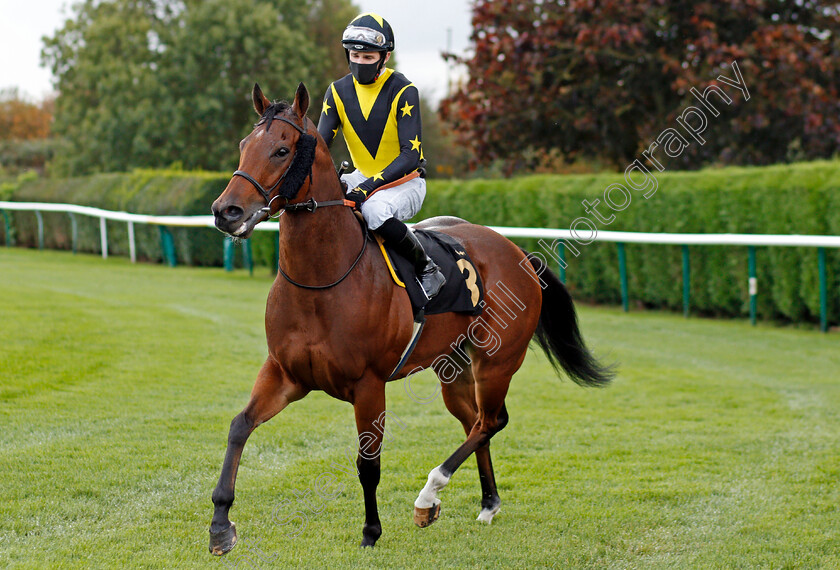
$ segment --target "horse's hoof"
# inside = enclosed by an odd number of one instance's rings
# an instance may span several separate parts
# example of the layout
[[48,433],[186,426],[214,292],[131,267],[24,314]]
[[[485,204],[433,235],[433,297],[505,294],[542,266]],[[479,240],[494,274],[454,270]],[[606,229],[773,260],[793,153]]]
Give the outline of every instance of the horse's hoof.
[[363,529],[363,538],[360,544],[360,547],[365,548],[372,548],[380,537],[382,533],[381,524],[370,525],[366,523]]
[[500,510],[500,505],[496,505],[495,507],[491,508],[483,508],[477,518],[478,521],[488,524],[488,525],[492,523],[493,518]]
[[235,525],[232,521],[226,529],[215,533],[211,531],[209,549],[211,553],[216,556],[221,556],[233,549],[237,542],[237,537]]
[[421,528],[427,527],[437,520],[439,517],[441,509],[441,504],[439,503],[429,508],[422,508],[414,507],[414,523]]

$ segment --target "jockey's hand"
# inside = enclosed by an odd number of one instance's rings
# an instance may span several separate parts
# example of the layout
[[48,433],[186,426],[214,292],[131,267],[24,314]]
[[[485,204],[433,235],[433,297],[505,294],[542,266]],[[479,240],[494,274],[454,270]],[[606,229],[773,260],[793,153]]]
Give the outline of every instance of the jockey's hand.
[[351,190],[346,193],[347,199],[352,201],[356,203],[356,208],[359,209],[362,203],[366,200],[367,196],[367,192],[358,187]]

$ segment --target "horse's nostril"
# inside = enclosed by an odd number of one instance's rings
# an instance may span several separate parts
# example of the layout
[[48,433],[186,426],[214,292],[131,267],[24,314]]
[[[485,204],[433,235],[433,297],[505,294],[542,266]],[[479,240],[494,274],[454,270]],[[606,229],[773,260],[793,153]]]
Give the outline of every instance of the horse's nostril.
[[240,219],[244,214],[244,210],[237,206],[229,206],[222,211],[222,215],[226,220],[231,221],[236,221]]

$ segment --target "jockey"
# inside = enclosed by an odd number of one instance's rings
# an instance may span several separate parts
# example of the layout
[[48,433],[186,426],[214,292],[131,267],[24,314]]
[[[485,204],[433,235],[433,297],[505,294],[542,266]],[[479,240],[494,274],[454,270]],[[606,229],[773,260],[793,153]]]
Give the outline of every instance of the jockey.
[[[438,266],[426,253],[417,238],[402,221],[411,218],[419,212],[426,193],[426,183],[417,170],[422,159],[419,91],[404,75],[384,66],[394,48],[394,36],[390,25],[379,15],[368,13],[356,17],[345,29],[342,40],[351,73],[332,83],[326,91],[317,130],[330,147],[340,127],[356,170],[341,177],[348,187],[347,198],[357,203],[368,226],[398,253],[412,260],[424,291],[430,299],[438,293],[446,281]],[[398,180],[407,175],[414,177],[394,186],[378,191],[381,186]]]

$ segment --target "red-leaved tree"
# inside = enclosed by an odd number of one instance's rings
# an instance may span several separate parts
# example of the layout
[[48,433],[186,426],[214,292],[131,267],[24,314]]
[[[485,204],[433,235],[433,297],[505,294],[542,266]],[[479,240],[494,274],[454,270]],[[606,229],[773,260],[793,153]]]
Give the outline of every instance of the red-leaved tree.
[[473,5],[473,52],[466,57],[448,56],[466,65],[469,75],[464,85],[442,102],[441,112],[482,165],[500,160],[510,168],[527,165],[554,148],[569,162],[581,157],[605,160],[620,168],[632,160],[689,105],[698,104],[690,89],[702,92],[710,85],[726,86],[715,79],[720,75],[733,77],[732,62],[736,61],[750,94],[750,100],[739,96],[707,127],[704,144],[693,144],[671,166],[694,168],[710,162],[757,164],[832,156],[840,146],[840,78],[836,63],[840,58],[840,11],[838,3],[813,0],[745,0],[672,2],[664,0],[476,0]]

